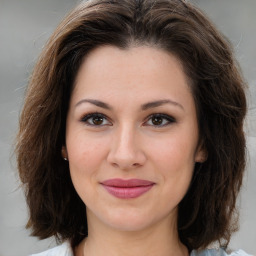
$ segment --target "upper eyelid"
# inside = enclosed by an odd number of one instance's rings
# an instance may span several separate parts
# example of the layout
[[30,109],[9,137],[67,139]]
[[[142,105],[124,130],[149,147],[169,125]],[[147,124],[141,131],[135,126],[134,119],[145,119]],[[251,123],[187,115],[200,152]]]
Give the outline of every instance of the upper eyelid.
[[176,122],[176,118],[175,118],[172,116],[168,114],[160,113],[156,113],[149,115],[145,120],[143,123],[144,126],[152,117],[157,116],[161,117],[162,118],[167,120],[167,124],[160,125],[156,126],[158,125],[149,125],[147,126],[152,126],[156,128],[159,128],[167,126],[172,123]]
[[89,117],[98,116],[96,115],[101,116],[107,118],[108,118],[106,115],[100,112],[89,112],[87,113],[82,115],[81,119],[88,117]]
[[177,119],[172,116],[168,114],[160,113],[152,113],[154,114],[150,114],[146,119],[146,120],[151,118],[155,116],[158,116],[163,118],[176,120]]
[[93,113],[89,113],[82,115],[82,117],[80,119],[81,122],[86,122],[87,120],[96,116],[99,116],[106,119],[107,120],[109,121],[107,122],[111,122],[111,119],[104,114],[97,112],[91,112]]

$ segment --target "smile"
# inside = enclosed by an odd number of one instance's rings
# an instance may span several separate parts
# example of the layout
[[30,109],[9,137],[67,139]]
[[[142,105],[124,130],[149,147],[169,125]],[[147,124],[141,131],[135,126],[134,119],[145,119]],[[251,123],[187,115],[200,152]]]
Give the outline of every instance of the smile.
[[136,198],[140,196],[150,190],[155,184],[155,183],[150,181],[137,179],[124,180],[120,179],[112,179],[102,182],[101,184],[110,194],[118,198],[125,199]]

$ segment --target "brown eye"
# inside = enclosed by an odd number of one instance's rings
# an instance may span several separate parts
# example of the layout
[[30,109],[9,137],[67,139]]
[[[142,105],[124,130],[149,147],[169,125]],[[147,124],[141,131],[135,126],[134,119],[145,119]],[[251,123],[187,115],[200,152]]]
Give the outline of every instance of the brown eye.
[[156,116],[152,117],[152,124],[155,125],[161,125],[163,121],[163,118],[161,117]]
[[159,127],[163,127],[175,122],[175,119],[172,117],[166,114],[162,114],[158,113],[160,114],[154,114],[150,116],[144,124],[148,126]]
[[102,126],[111,125],[111,124],[105,115],[98,113],[90,113],[92,114],[88,114],[81,119],[81,121],[85,123],[86,125],[93,126]]
[[103,118],[99,116],[95,116],[97,117],[93,117],[92,120],[93,124],[96,125],[101,125],[103,122]]

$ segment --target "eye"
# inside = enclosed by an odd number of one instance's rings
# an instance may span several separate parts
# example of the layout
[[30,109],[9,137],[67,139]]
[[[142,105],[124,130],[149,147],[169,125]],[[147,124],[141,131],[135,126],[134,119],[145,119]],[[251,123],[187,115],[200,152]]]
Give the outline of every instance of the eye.
[[100,113],[91,113],[86,115],[80,120],[83,122],[87,125],[94,126],[104,126],[111,125],[111,123],[107,118],[106,116]]
[[166,126],[170,124],[175,122],[175,119],[172,117],[166,114],[162,114],[158,113],[160,114],[153,114],[149,116],[147,120],[144,124],[151,126],[160,127]]

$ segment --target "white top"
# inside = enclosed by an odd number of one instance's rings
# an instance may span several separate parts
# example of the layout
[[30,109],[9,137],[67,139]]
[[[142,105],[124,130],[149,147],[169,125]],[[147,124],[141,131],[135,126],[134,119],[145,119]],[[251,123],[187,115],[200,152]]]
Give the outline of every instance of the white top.
[[[199,251],[193,250],[190,255],[191,256],[252,256],[254,255],[250,255],[241,250],[236,251],[231,253],[232,254],[228,254],[222,249],[217,249],[219,250],[213,249],[205,249],[207,250]],[[61,245],[53,248],[41,253],[30,255],[33,256],[74,256],[70,244],[67,242],[66,242]]]

